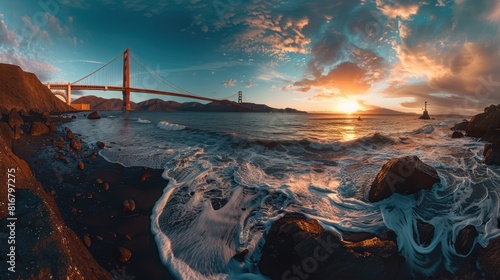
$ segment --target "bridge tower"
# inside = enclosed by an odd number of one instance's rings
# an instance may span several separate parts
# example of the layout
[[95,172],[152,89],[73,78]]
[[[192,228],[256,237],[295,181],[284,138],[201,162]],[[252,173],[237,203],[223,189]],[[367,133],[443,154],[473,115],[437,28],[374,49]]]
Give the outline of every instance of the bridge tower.
[[243,97],[242,91],[239,91],[238,94],[238,103],[243,103],[242,97]]
[[130,51],[128,47],[124,52],[123,55],[123,86],[124,90],[122,91],[123,97],[123,104],[122,109],[125,110],[131,110],[130,101]]

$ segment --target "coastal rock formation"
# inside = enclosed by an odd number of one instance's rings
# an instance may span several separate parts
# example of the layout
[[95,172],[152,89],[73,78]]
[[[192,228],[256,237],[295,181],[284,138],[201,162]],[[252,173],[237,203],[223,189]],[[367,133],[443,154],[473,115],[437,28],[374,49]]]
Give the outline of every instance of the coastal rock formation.
[[373,182],[369,191],[369,195],[368,200],[371,202],[377,202],[389,197],[394,193],[397,193],[406,195],[415,193],[423,189],[431,189],[433,185],[440,182],[440,179],[436,170],[432,167],[424,163],[416,156],[408,156],[398,159],[393,159],[384,164],[382,168]]
[[486,249],[480,251],[478,256],[478,260],[479,266],[486,277],[486,279],[500,279],[500,236],[491,240],[490,241]]
[[458,131],[454,131],[452,134],[452,138],[463,138],[464,136],[464,134],[463,133]]
[[469,123],[469,121],[464,119],[462,122],[455,125],[451,128],[451,130],[456,131],[465,131]]
[[[8,181],[8,174],[15,174],[15,180],[16,208],[15,217],[21,217],[16,224],[16,272],[13,279],[110,279],[111,275],[98,265],[87,250],[79,237],[65,225],[52,195],[46,192],[43,187],[34,177],[27,163],[15,155],[11,150],[12,137],[13,133],[7,123],[0,122],[0,179],[3,183]],[[7,211],[6,200],[1,200],[0,205],[0,224],[7,224]],[[7,198],[7,187],[2,187],[0,191],[0,197]],[[7,276],[3,271],[2,276]]]
[[24,122],[20,114],[16,109],[12,109],[7,118],[9,126],[14,129],[15,126],[21,126]]
[[464,228],[460,230],[455,240],[454,246],[457,253],[464,255],[467,255],[473,247],[475,238],[478,236],[478,232],[474,226],[470,225],[469,225]]
[[492,165],[492,164],[496,165],[500,165],[500,138],[497,139],[497,140],[492,143],[485,144],[485,147],[483,153],[484,158],[483,158],[482,162],[485,164]]
[[401,265],[401,259],[398,253],[397,245],[392,241],[384,241],[376,237],[358,242],[343,242],[334,234],[324,230],[316,220],[310,219],[298,214],[289,214],[274,222],[266,237],[266,241],[262,249],[262,256],[258,264],[261,273],[273,279],[358,279],[396,279]]
[[50,132],[50,130],[45,124],[36,121],[32,123],[30,129],[30,135],[35,136],[39,136],[44,135]]
[[96,145],[99,149],[104,149],[105,145],[103,142],[99,141],[98,142],[97,140]]
[[97,111],[94,111],[88,115],[87,118],[88,119],[100,119],[100,117]]
[[0,111],[7,112],[15,108],[18,110],[28,112],[32,110],[39,113],[46,112],[60,112],[75,111],[72,107],[68,105],[55,96],[50,90],[39,81],[35,74],[24,72],[19,66],[7,64],[0,64]]

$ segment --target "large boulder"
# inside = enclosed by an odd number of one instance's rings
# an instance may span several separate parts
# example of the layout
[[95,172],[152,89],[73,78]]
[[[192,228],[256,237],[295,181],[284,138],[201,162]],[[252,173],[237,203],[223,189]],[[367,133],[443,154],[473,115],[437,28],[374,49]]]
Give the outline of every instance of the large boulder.
[[34,136],[38,136],[48,134],[50,131],[49,127],[48,127],[44,124],[36,121],[32,123],[30,129],[30,135]]
[[432,167],[424,163],[416,156],[407,156],[397,159],[393,159],[384,164],[373,182],[369,191],[369,195],[368,200],[371,202],[377,202],[389,197],[394,193],[404,194],[405,195],[412,194],[424,189],[431,189],[433,185],[440,182],[440,179],[436,170]]
[[472,250],[474,243],[475,240],[478,235],[478,232],[474,226],[470,225],[468,225],[460,230],[455,240],[454,246],[457,253],[464,255],[466,255]]
[[16,125],[19,126],[20,126],[25,123],[24,122],[20,114],[16,109],[12,109],[9,114],[8,117],[7,121],[9,125],[13,130]]
[[392,241],[384,241],[376,237],[358,242],[343,242],[334,234],[325,230],[316,220],[308,219],[302,215],[294,214],[289,214],[274,222],[267,234],[265,243],[262,249],[262,255],[258,265],[260,272],[272,279],[316,279],[320,280],[333,279],[396,279],[401,265],[401,261],[396,244]]
[[500,279],[500,236],[489,241],[488,246],[483,250],[481,250],[478,256],[478,260],[479,266],[482,271],[485,275],[486,279]]
[[456,131],[465,131],[469,123],[469,121],[464,119],[462,122],[455,125],[451,128],[451,130]]
[[488,110],[487,112],[483,113],[473,116],[470,122],[467,126],[466,131],[466,136],[476,137],[480,138],[484,135],[489,131],[495,129],[500,128],[500,111],[496,111]]
[[100,117],[97,111],[94,111],[88,115],[87,118],[88,119],[100,119]]
[[485,144],[485,145],[483,153],[484,157],[482,161],[482,163],[489,165],[500,165],[500,138],[495,141],[496,142]]

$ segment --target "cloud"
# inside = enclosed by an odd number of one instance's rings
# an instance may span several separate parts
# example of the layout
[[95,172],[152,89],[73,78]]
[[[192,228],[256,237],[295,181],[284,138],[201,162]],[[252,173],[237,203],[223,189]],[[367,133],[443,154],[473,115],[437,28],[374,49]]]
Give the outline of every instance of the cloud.
[[224,87],[232,87],[236,86],[237,82],[237,80],[233,79],[229,79],[231,80],[225,81],[222,83]]
[[21,67],[24,71],[29,72],[35,73],[42,82],[46,82],[55,74],[59,72],[59,69],[53,65],[47,62],[35,59],[27,58],[21,56],[17,54],[14,50],[9,50],[11,51],[6,51],[0,52],[0,62],[5,63],[17,65]]
[[7,47],[18,47],[19,45],[19,41],[17,40],[16,33],[14,30],[9,30],[7,26],[4,21],[4,17],[3,14],[0,14],[0,45],[2,48]]
[[377,6],[383,14],[392,19],[399,18],[405,20],[409,20],[412,16],[416,15],[419,9],[419,3],[407,3],[406,5],[392,1],[376,0]]
[[256,85],[251,81],[253,80],[247,80],[245,84],[245,88],[250,88]]

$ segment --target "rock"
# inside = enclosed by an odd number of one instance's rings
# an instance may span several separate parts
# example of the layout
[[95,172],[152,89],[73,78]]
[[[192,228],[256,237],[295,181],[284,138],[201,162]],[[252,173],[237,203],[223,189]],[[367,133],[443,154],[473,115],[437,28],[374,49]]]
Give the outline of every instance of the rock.
[[68,132],[67,130],[66,137],[66,138],[70,139],[70,140],[74,138],[73,133],[70,129]]
[[48,127],[44,124],[36,121],[32,123],[30,129],[30,135],[34,136],[38,136],[48,134],[50,131]]
[[463,120],[462,122],[454,125],[451,129],[451,130],[456,131],[465,131],[469,123],[469,121],[467,120]]
[[97,179],[96,180],[96,181],[98,184],[102,184],[103,182],[103,180],[99,178]]
[[105,239],[99,235],[97,235],[96,238],[98,241],[102,241]]
[[482,161],[482,163],[489,165],[500,165],[500,138],[493,143],[489,143],[485,144],[485,146],[483,152],[484,157]]
[[121,262],[125,263],[129,261],[132,255],[132,253],[129,249],[122,247],[118,247],[117,252],[118,250],[118,258]]
[[150,172],[145,172],[141,175],[140,180],[141,182],[145,182],[148,179],[153,176]]
[[25,123],[24,122],[21,116],[17,110],[16,109],[12,109],[9,114],[7,118],[7,122],[9,126],[13,129],[16,125],[19,126],[20,126]]
[[464,136],[464,134],[463,133],[458,131],[454,131],[452,134],[452,138],[463,138]]
[[97,140],[96,145],[99,149],[104,149],[105,145],[103,142],[99,141],[98,142]]
[[344,279],[396,279],[401,265],[401,261],[396,243],[389,241],[383,241],[376,237],[359,242],[343,242],[334,234],[323,229],[318,221],[304,217],[303,215],[289,214],[274,222],[265,238],[265,243],[262,249],[262,255],[258,265],[261,273],[272,279],[313,279],[317,280]]
[[433,225],[425,222],[419,219],[417,219],[417,229],[419,238],[418,239],[420,243],[423,247],[428,247],[432,241],[434,234],[435,229]]
[[46,111],[42,113],[41,117],[45,119],[49,119],[50,117],[50,113]]
[[21,138],[21,136],[23,133],[22,128],[21,130],[20,126],[16,125],[14,129],[14,134],[13,139],[15,139],[16,140]]
[[73,207],[74,208],[71,208],[70,212],[72,212],[70,213],[74,215],[78,212],[77,209]]
[[123,239],[124,237],[124,240],[128,241],[132,240],[132,237],[128,234],[124,234]]
[[424,163],[416,156],[407,156],[397,159],[393,159],[387,162],[381,169],[373,182],[369,191],[369,195],[368,200],[371,202],[377,202],[387,198],[394,193],[397,193],[405,195],[417,193],[419,191],[425,189],[431,189],[433,185],[440,182],[440,179],[436,170],[432,167]]
[[50,123],[49,126],[49,130],[52,134],[53,133],[57,132],[57,127],[54,123]]
[[476,137],[480,138],[490,130],[496,129],[500,128],[500,111],[493,111],[495,112],[483,113],[473,116],[471,120],[466,129],[466,136]]
[[59,155],[57,153],[55,154],[54,155],[54,159],[59,159]]
[[474,241],[478,235],[478,232],[474,226],[470,225],[469,225],[464,228],[460,230],[455,240],[454,246],[457,253],[464,255],[466,255],[472,250],[474,243]]
[[86,246],[86,247],[90,247],[91,245],[91,240],[89,236],[89,234],[88,236],[87,234],[83,236],[83,241]]
[[104,190],[107,190],[105,191],[109,190],[109,184],[107,183],[106,182],[103,186]]
[[80,141],[74,138],[71,141],[70,145],[71,147],[72,148],[76,150],[80,150],[82,148],[81,145]]
[[73,115],[72,114],[71,119],[76,119],[76,117],[77,116]]
[[85,168],[84,163],[82,161],[78,161],[78,162],[77,166],[79,170],[84,170]]
[[486,279],[500,279],[500,236],[490,240],[488,246],[483,250],[481,250],[478,256],[478,261],[480,269],[482,270],[486,277]]
[[134,200],[128,199],[124,201],[123,202],[123,210],[128,211],[134,211],[136,207],[135,202]]
[[100,119],[100,117],[97,111],[94,111],[88,115],[87,118],[88,119]]
[[239,262],[244,262],[246,256],[248,255],[249,251],[248,249],[245,249],[239,252],[235,255],[232,257]]

